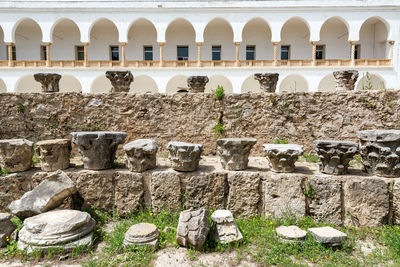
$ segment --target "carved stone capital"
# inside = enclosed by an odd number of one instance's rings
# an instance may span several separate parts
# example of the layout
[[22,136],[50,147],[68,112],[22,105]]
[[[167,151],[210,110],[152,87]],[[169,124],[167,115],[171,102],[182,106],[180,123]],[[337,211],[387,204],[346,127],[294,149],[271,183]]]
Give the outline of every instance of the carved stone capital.
[[271,170],[275,172],[283,172],[285,173],[294,172],[295,164],[299,156],[303,155],[303,146],[298,145],[294,144],[264,144],[263,146],[266,153],[267,159],[268,159]]
[[191,76],[187,78],[187,83],[189,91],[189,92],[196,93],[203,93],[205,89],[206,84],[208,83],[209,79],[207,76]]
[[212,213],[211,218],[214,222],[212,230],[212,234],[211,236],[213,240],[218,241],[222,243],[228,243],[241,240],[243,238],[241,233],[235,222],[234,218],[232,214],[229,210],[217,210]]
[[246,169],[248,165],[248,159],[250,151],[257,141],[257,139],[253,138],[223,138],[217,140],[217,148],[218,154],[220,158],[221,163],[224,169],[236,171]]
[[0,140],[0,168],[8,172],[19,172],[24,171],[30,169],[32,165],[33,149],[33,142],[29,141],[25,139],[11,139],[7,140]]
[[151,139],[138,139],[125,145],[123,148],[126,154],[126,158],[127,164],[128,169],[133,172],[143,172],[147,170],[152,169],[156,167],[156,155],[158,150],[158,146],[156,141]]
[[333,75],[336,81],[336,90],[354,90],[355,84],[357,80],[359,75],[357,70],[347,70],[345,71],[337,71],[333,72]]
[[68,139],[56,139],[54,140],[49,140],[41,141],[36,143],[36,149],[38,153],[40,160],[41,169],[44,171],[53,171],[67,169],[70,163],[71,145],[71,141]]
[[195,171],[198,167],[201,156],[203,149],[202,145],[198,144],[194,144],[182,142],[173,142],[168,142],[167,149],[169,152],[169,159],[171,164],[171,168],[178,171]]
[[111,82],[112,85],[111,92],[129,92],[130,88],[130,84],[134,81],[134,77],[130,71],[107,71],[105,75]]
[[255,74],[254,75],[254,79],[258,81],[260,85],[260,89],[263,91],[273,93],[276,91],[276,86],[279,78],[279,74],[277,73],[257,73]]
[[60,74],[52,73],[36,73],[38,74],[34,74],[34,78],[36,81],[41,83],[42,88],[42,92],[59,92],[59,82],[62,76]]

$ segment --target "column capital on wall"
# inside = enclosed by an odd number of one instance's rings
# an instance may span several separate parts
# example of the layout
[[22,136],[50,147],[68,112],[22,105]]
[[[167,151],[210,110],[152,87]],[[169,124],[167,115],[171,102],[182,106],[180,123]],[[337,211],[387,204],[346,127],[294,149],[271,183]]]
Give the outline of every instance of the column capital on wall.
[[52,45],[52,42],[44,42],[45,45]]
[[242,43],[240,42],[234,42],[235,45],[238,46]]
[[84,47],[85,46],[87,46],[91,43],[89,42],[83,42]]
[[126,46],[127,44],[127,42],[120,42],[121,47],[122,46]]
[[159,47],[160,46],[164,46],[165,44],[165,42],[158,42]]
[[319,41],[311,41],[309,42],[313,45],[316,45]]
[[358,41],[354,40],[350,40],[349,43],[352,45],[356,44]]
[[277,45],[281,42],[279,41],[273,41],[272,43],[273,45]]
[[7,46],[11,46],[15,44],[14,42],[7,42],[5,43]]
[[394,45],[395,41],[393,40],[388,40],[388,42],[390,45]]
[[203,42],[196,42],[197,46],[202,46]]

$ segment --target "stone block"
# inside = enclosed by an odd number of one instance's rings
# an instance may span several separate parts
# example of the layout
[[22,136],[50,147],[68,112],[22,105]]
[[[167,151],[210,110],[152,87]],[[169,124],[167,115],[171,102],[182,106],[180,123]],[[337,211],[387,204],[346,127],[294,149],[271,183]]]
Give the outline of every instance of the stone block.
[[151,139],[138,139],[128,143],[123,148],[126,154],[126,160],[128,169],[132,172],[143,172],[147,170],[152,169],[156,167],[156,155],[158,150],[158,146],[156,141]]
[[157,228],[154,224],[146,223],[140,223],[134,225],[129,228],[125,235],[123,243],[123,246],[151,246],[155,248],[157,247],[158,243],[159,230]]
[[156,213],[160,212],[164,209],[176,211],[181,209],[182,204],[181,201],[181,186],[180,181],[182,174],[179,173],[173,170],[169,170],[165,171],[160,171],[152,173],[151,186],[151,190],[152,210]]
[[239,229],[236,224],[236,223],[232,214],[229,210],[216,210],[211,216],[212,221],[213,219],[212,239],[219,242],[224,243],[228,243],[241,240],[243,237]]
[[115,211],[120,215],[125,216],[137,211],[142,207],[143,202],[144,186],[143,182],[144,174],[138,173],[134,173],[127,171],[117,171],[115,178]]
[[11,174],[4,176],[0,176],[0,211],[6,211],[11,202],[21,198],[24,194],[32,189],[32,180],[31,178],[34,172],[32,170],[27,172],[22,172]]
[[208,212],[205,208],[201,208],[197,210],[185,210],[180,213],[179,221],[178,222],[176,239],[179,245],[186,247],[193,247],[197,249],[201,249],[205,243],[210,227],[208,219]]
[[292,226],[279,226],[276,230],[277,235],[279,236],[282,242],[288,242],[286,243],[293,242],[297,242],[305,239],[307,232],[294,225],[290,225]]
[[393,191],[392,189],[393,197],[393,223],[397,225],[400,225],[400,180],[395,180],[393,184]]
[[33,142],[25,139],[11,139],[7,140],[0,140],[0,168],[9,172],[20,172],[28,170],[32,167],[33,147]]
[[331,246],[336,246],[341,245],[341,243],[347,239],[347,235],[344,233],[329,226],[324,226],[326,227],[321,227],[309,228],[308,230],[311,234],[316,240],[317,242],[325,244]]
[[70,163],[71,145],[71,141],[68,139],[57,139],[53,140],[49,140],[41,141],[36,143],[36,149],[38,153],[40,160],[41,169],[44,171],[52,171],[63,170],[68,168]]

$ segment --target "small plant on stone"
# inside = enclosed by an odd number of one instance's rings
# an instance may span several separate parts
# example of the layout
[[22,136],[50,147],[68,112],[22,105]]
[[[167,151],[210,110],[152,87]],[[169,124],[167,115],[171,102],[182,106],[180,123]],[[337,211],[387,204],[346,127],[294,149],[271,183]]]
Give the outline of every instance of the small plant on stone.
[[168,159],[169,155],[169,153],[163,153],[162,155],[164,159]]
[[349,162],[349,166],[353,167],[354,166],[358,166],[362,165],[362,159],[361,155],[357,154],[355,156],[354,154],[353,160]]
[[5,176],[9,174],[10,173],[6,168],[5,170],[4,168],[0,170],[1,176]]
[[363,82],[363,87],[361,87],[365,90],[373,90],[372,82],[370,77],[369,72],[366,72],[365,79],[365,85]]
[[286,139],[282,139],[276,138],[274,142],[274,144],[288,144],[288,141]]
[[315,192],[310,182],[309,183],[308,181],[307,186],[305,190],[303,190],[303,194],[308,198],[310,199],[314,199],[315,197]]
[[222,99],[224,95],[224,90],[223,86],[219,85],[218,85],[216,90],[215,91],[215,95],[217,100],[222,100]]
[[18,106],[18,112],[20,113],[24,113],[25,109],[23,104],[21,103],[19,103]]
[[306,162],[310,162],[317,163],[319,159],[317,155],[313,154],[304,153],[302,157],[303,157]]
[[225,131],[225,127],[224,126],[219,119],[217,119],[217,123],[216,124],[213,128],[213,129],[216,134],[216,138],[219,139],[219,138],[223,137],[223,132]]

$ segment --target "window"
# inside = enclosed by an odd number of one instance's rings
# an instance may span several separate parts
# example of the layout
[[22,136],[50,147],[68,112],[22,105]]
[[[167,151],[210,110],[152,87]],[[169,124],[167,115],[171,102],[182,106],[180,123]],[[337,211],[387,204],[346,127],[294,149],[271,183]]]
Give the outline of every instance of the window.
[[317,45],[316,48],[316,54],[315,56],[317,60],[321,60],[325,58],[324,55],[325,57],[324,49],[325,51],[325,45]]
[[152,61],[153,59],[153,47],[151,46],[144,46],[143,49],[143,53],[144,53],[143,57],[145,61]]
[[112,61],[119,61],[119,46],[110,46],[110,57]]
[[360,49],[361,49],[360,45],[355,45],[355,49],[354,58],[356,59],[360,59],[360,54],[361,56],[360,52],[361,53]]
[[246,48],[246,60],[255,60],[255,54],[256,46],[254,45],[247,45]]
[[75,56],[76,60],[84,60],[84,47],[82,46],[76,46],[75,49],[76,53],[75,51]]
[[289,60],[290,58],[290,46],[286,45],[282,45],[284,46],[281,46],[281,60]]
[[[12,60],[16,60],[16,48],[14,44],[12,47]],[[8,48],[7,47],[6,56],[7,60],[9,60],[8,52]]]
[[221,46],[212,46],[212,60],[217,61],[217,60],[221,60]]
[[177,46],[177,60],[181,61],[188,60],[189,51],[189,47],[187,46]]
[[47,60],[46,46],[40,46],[40,56],[41,60]]

